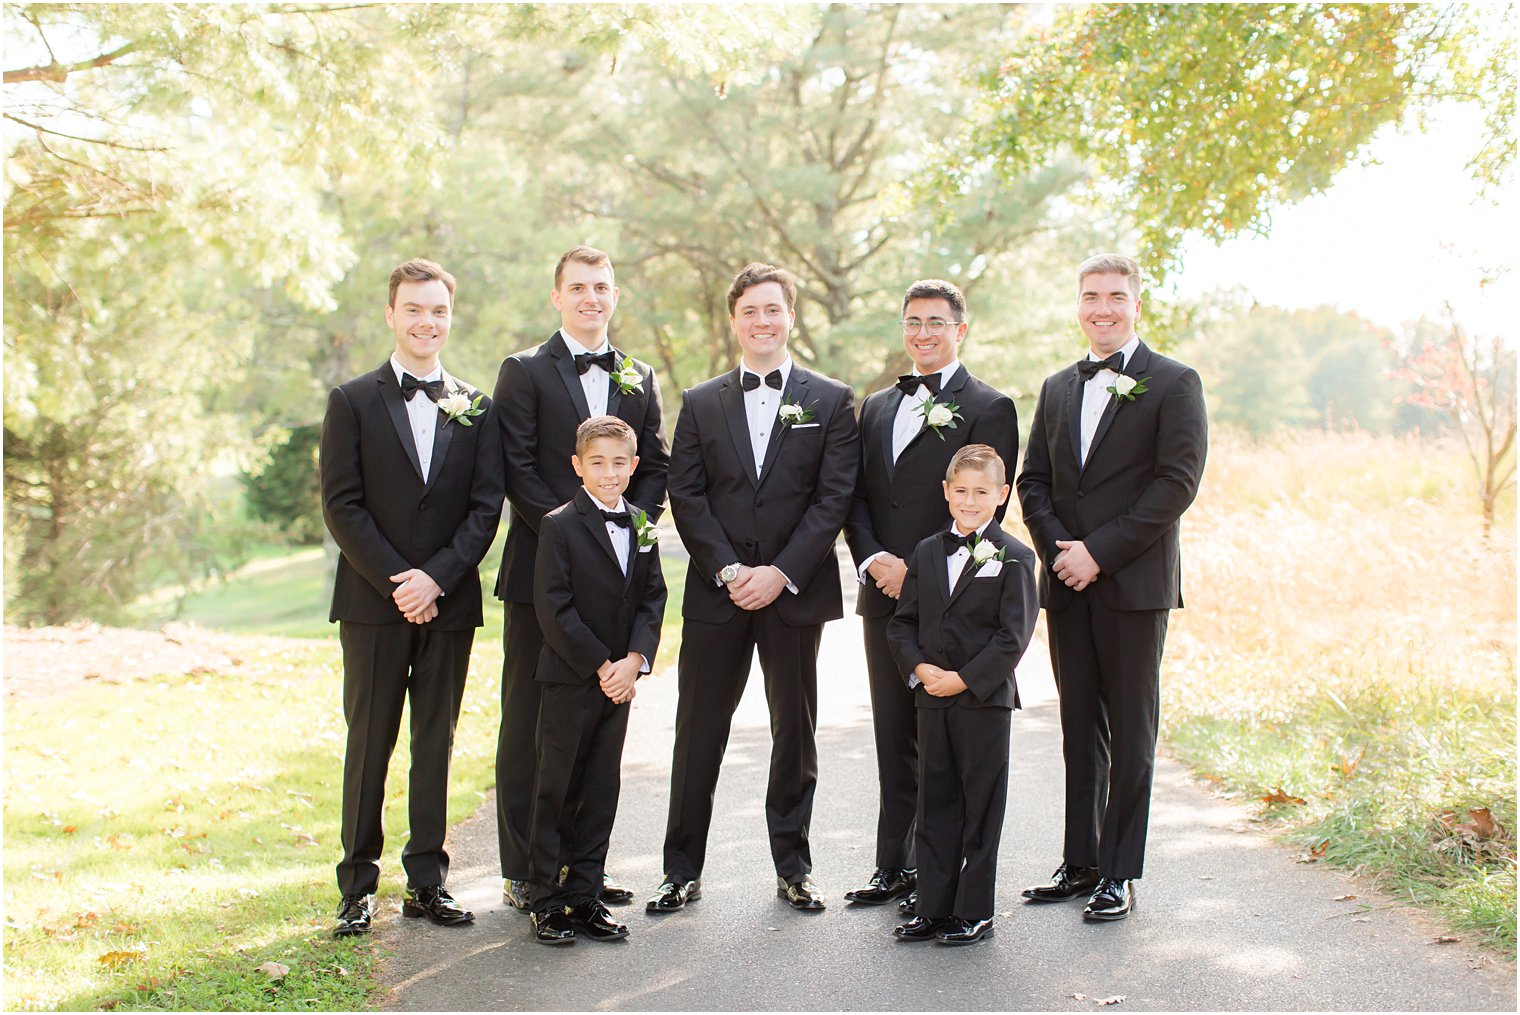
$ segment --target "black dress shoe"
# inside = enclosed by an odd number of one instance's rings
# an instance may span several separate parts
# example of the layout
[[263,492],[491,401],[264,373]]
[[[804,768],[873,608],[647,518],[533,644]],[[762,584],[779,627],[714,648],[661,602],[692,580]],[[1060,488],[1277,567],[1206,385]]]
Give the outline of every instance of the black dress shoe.
[[434,885],[414,889],[408,887],[402,910],[403,916],[415,918],[425,916],[435,924],[446,926],[457,925],[473,922],[475,918],[473,913],[460,907],[442,886]]
[[1048,883],[1031,887],[1021,892],[1024,898],[1037,902],[1067,902],[1091,893],[1099,883],[1100,875],[1097,868],[1083,867],[1064,862],[1058,866]]
[[991,918],[973,921],[953,917],[943,923],[935,936],[940,943],[950,945],[972,944],[994,935],[994,924]]
[[1134,907],[1135,894],[1132,882],[1128,879],[1112,879],[1104,877],[1100,879],[1097,886],[1083,912],[1083,919],[1097,921],[1114,921],[1126,919]]
[[602,879],[602,885],[600,893],[600,901],[612,905],[624,905],[632,902],[634,894],[631,890],[616,884],[609,875],[604,872]]
[[793,909],[804,911],[819,911],[825,908],[825,903],[817,886],[806,875],[801,881],[790,884],[778,876],[778,897],[785,899]]
[[371,932],[374,907],[374,895],[349,895],[342,897],[337,915],[337,922],[333,932],[334,938],[367,934]]
[[916,888],[908,894],[905,898],[899,900],[898,907],[901,912],[912,915],[915,911],[917,900]]
[[914,916],[906,923],[895,928],[893,934],[898,940],[908,942],[925,942],[935,940],[937,932],[947,922],[942,919],[932,919],[920,916]]
[[506,905],[520,912],[530,913],[530,892],[529,883],[524,880],[506,879],[503,883],[503,900]]
[[847,892],[844,897],[848,902],[872,905],[885,904],[914,890],[916,883],[916,869],[882,868],[875,871],[868,885],[864,888]]
[[531,914],[534,939],[539,943],[547,945],[573,944],[576,938],[576,931],[569,916],[562,909],[544,913],[536,912]]
[[665,881],[658,887],[655,893],[646,903],[646,912],[655,913],[680,911],[689,903],[701,899],[701,884],[700,879],[688,881],[678,881],[667,876]]
[[598,900],[593,900],[568,908],[567,914],[578,936],[593,941],[611,941],[628,937],[628,928],[624,925],[614,922],[605,904]]

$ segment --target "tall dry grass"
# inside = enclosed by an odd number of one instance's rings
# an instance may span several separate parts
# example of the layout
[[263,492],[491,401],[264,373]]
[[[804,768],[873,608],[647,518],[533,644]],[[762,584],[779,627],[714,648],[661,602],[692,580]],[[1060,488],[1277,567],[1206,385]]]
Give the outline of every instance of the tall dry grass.
[[1449,919],[1513,954],[1515,939],[1515,852],[1516,550],[1513,495],[1486,543],[1471,468],[1459,446],[1446,442],[1352,434],[1299,433],[1262,442],[1225,432],[1214,436],[1205,482],[1184,523],[1185,610],[1174,613],[1163,680],[1163,734],[1176,756],[1243,796],[1277,799],[1263,808],[1317,855],[1376,874],[1393,890],[1442,910]]

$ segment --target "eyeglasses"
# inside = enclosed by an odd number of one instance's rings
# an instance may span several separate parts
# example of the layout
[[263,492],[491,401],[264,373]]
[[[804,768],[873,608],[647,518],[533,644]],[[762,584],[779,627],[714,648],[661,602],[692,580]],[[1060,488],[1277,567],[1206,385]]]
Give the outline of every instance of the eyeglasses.
[[921,330],[931,337],[937,337],[943,335],[952,325],[958,325],[960,321],[949,321],[935,317],[924,321],[914,318],[902,320],[902,330],[904,335],[910,337],[918,335]]

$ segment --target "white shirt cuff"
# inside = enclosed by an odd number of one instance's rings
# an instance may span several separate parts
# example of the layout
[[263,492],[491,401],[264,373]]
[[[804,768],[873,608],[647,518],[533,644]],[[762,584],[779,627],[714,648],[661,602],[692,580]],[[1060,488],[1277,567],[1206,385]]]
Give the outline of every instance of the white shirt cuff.
[[863,585],[868,584],[867,572],[871,564],[878,559],[888,555],[887,551],[879,551],[867,557],[857,570],[859,583]]

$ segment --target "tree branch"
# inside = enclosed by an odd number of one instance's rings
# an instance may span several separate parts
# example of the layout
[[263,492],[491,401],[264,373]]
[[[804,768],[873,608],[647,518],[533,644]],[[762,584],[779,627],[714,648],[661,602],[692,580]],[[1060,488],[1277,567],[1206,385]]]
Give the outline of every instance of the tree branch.
[[73,135],[49,129],[25,120],[6,111],[4,117],[23,126],[38,132],[81,142],[101,145],[122,150],[148,153],[169,151],[167,147],[140,147],[102,139],[91,138]]
[[30,81],[49,81],[61,83],[71,74],[107,66],[137,49],[137,43],[133,41],[124,44],[116,49],[90,59],[70,64],[61,64],[55,59],[48,64],[13,70],[6,70],[3,74],[3,84],[9,84]]

